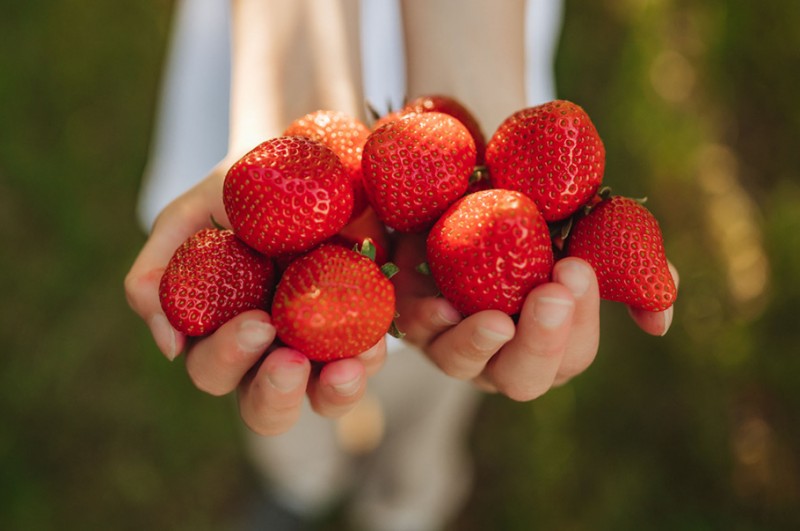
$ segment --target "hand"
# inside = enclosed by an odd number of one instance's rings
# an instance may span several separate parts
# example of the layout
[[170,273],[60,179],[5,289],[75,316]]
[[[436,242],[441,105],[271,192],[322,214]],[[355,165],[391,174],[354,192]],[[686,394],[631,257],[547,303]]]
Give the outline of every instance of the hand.
[[[515,400],[525,401],[537,398],[554,386],[562,384],[585,370],[595,358],[599,343],[599,289],[594,271],[585,261],[575,258],[565,258],[555,264],[552,282],[537,286],[526,298],[517,324],[505,313],[493,310],[479,312],[465,318],[446,300],[436,296],[437,291],[432,279],[415,272],[414,267],[424,260],[425,235],[403,235],[398,238],[395,260],[401,271],[395,277],[398,296],[398,325],[408,341],[419,346],[442,371],[455,378],[472,380],[483,390],[500,392]],[[672,317],[671,308],[663,312],[629,311],[633,319],[647,334],[662,335],[668,330]],[[676,281],[678,272],[671,268]]]
[[229,225],[222,201],[222,187],[225,173],[233,161],[225,160],[218,165],[207,178],[166,207],[156,220],[150,236],[135,261],[125,280],[125,291],[130,306],[148,325],[158,347],[168,359],[173,360],[184,351],[186,369],[196,388],[213,395],[224,395],[238,389],[240,412],[245,423],[255,432],[266,435],[282,433],[291,428],[299,417],[304,396],[308,395],[313,410],[324,416],[337,417],[348,411],[358,402],[365,390],[367,377],[379,370],[385,358],[386,346],[383,340],[366,352],[355,358],[335,361],[316,369],[302,353],[285,347],[274,348],[275,330],[267,313],[258,309],[240,314],[207,337],[190,339],[172,327],[161,309],[158,293],[159,283],[166,265],[177,247],[187,238],[202,228],[211,226],[211,216],[225,227]]

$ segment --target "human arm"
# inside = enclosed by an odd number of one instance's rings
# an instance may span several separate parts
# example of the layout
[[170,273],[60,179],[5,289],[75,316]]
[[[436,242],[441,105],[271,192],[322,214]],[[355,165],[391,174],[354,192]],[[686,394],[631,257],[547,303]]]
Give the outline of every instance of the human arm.
[[[395,261],[401,265],[397,291],[405,296],[398,304],[400,315],[398,326],[407,333],[407,339],[422,348],[436,365],[452,377],[473,380],[484,389],[498,391],[518,400],[530,400],[585,370],[595,358],[599,343],[599,316],[600,300],[596,277],[587,263],[569,257],[556,263],[551,282],[538,286],[528,295],[517,322],[501,312],[486,311],[464,318],[443,298],[435,296],[437,290],[430,278],[423,277],[414,271],[414,266],[425,260],[424,235],[399,236]],[[446,0],[431,5],[421,0],[403,2],[406,27],[409,93],[413,96],[428,93],[442,93],[454,96],[472,109],[488,135],[509,114],[526,106],[524,40],[525,1],[517,0],[491,4],[474,0],[458,2]],[[633,320],[646,332],[660,336],[669,328],[672,309],[654,314],[631,309]]]
[[[244,153],[263,140],[279,135],[291,120],[317,108],[332,107],[355,113],[359,84],[348,71],[338,72],[335,80],[325,77],[327,64],[352,60],[338,56],[353,51],[349,43],[325,46],[330,34],[316,34],[318,41],[309,41],[308,24],[322,24],[322,16],[331,19],[331,14],[309,10],[305,2],[267,2],[243,0],[232,2],[233,44],[230,125],[228,155],[200,182],[168,205],[157,217],[147,240],[126,277],[125,288],[129,304],[147,324],[159,349],[171,360],[184,353],[187,373],[197,387],[210,394],[221,395],[238,390],[242,418],[256,432],[270,434],[286,431],[295,422],[306,393],[317,412],[327,416],[338,416],[352,407],[364,392],[367,377],[378,370],[385,356],[384,341],[355,359],[331,363],[316,371],[300,352],[274,347],[275,331],[267,311],[253,310],[239,315],[206,338],[190,339],[174,329],[164,316],[158,297],[158,285],[167,262],[176,248],[199,229],[210,226],[212,217],[224,226],[230,226],[222,202],[222,186],[227,169]],[[353,16],[349,13],[339,13],[341,25],[353,25]],[[335,82],[337,90],[330,90],[327,82]],[[297,41],[305,43],[304,47],[296,48]],[[347,33],[341,26],[336,32]],[[295,75],[286,75],[291,68]]]

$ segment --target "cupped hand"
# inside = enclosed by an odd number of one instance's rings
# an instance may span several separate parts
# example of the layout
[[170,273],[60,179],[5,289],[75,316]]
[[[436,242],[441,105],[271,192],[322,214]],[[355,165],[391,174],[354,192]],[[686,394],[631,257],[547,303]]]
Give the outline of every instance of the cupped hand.
[[[555,263],[551,282],[540,285],[532,290],[525,300],[517,322],[503,312],[493,310],[481,311],[464,318],[445,298],[437,296],[437,289],[432,279],[415,271],[415,266],[425,260],[425,234],[398,236],[394,260],[401,269],[395,278],[398,296],[398,326],[406,335],[407,340],[423,349],[431,360],[445,373],[456,378],[473,381],[484,390],[502,393],[515,400],[526,401],[534,399],[586,370],[594,360],[598,350],[600,327],[600,298],[596,276],[587,262],[576,258],[565,258]],[[671,308],[663,312],[630,311],[633,320],[647,333],[661,336],[668,330],[672,317]],[[671,268],[676,280],[677,272]]]
[[290,430],[299,416],[306,394],[314,410],[324,416],[337,417],[350,410],[364,394],[367,377],[378,371],[385,359],[386,348],[384,339],[357,357],[328,363],[323,366],[315,366],[301,352],[275,345],[276,334],[268,312],[257,310],[246,311],[226,323],[210,335],[200,338],[189,338],[172,327],[161,308],[158,292],[161,277],[175,249],[186,239],[199,230],[212,225],[212,218],[225,227],[229,225],[222,201],[222,189],[225,173],[233,161],[224,160],[201,182],[168,205],[156,219],[150,235],[125,278],[125,292],[129,305],[147,324],[157,346],[168,359],[173,360],[183,352],[186,369],[192,381],[201,390],[216,396],[238,391],[241,418],[255,432],[266,435],[278,434]]

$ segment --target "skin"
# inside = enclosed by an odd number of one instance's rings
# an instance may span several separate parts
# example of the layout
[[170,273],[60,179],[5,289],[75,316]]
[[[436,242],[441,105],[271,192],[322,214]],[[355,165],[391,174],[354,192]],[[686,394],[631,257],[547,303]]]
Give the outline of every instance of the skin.
[[[293,119],[318,109],[337,109],[364,119],[358,51],[358,13],[356,0],[317,2],[311,10],[305,1],[238,0],[233,2],[233,65],[229,155],[200,182],[166,207],[156,220],[150,234],[124,281],[128,303],[148,326],[159,349],[172,361],[182,354],[188,374],[197,388],[214,396],[238,392],[241,418],[254,431],[268,436],[285,432],[296,423],[306,396],[317,414],[337,418],[353,408],[364,394],[368,378],[380,369],[387,354],[384,340],[357,357],[314,367],[299,351],[274,345],[275,331],[268,313],[256,309],[239,315],[205,338],[189,338],[173,329],[164,317],[158,298],[158,283],[171,254],[186,238],[210,224],[210,215],[224,226],[230,226],[222,204],[222,188],[225,172],[239,157],[261,141],[280,134]],[[517,326],[507,315],[494,311],[480,312],[463,319],[448,302],[436,296],[432,281],[413,272],[424,255],[424,235],[400,236],[393,241],[393,256],[402,271],[396,277],[400,329],[448,376],[471,381],[486,391],[502,393],[515,400],[532,400],[584,371],[596,357],[599,339],[599,299],[596,277],[586,262],[572,258],[556,263],[552,282],[536,287],[527,297]],[[402,4],[406,32],[408,96],[436,93],[451,94],[470,107],[487,132],[492,131],[508,115],[524,106],[522,26],[523,1],[499,2],[406,0]],[[672,309],[658,313],[630,311],[634,322],[648,334],[664,335],[673,317]],[[368,213],[346,230],[384,236],[374,217]],[[464,50],[475,50],[468,62],[463,61]]]

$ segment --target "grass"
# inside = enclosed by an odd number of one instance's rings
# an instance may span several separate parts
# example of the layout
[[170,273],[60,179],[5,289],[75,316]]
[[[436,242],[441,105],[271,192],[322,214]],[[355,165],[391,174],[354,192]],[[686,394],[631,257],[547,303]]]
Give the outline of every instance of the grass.
[[[594,118],[609,153],[606,181],[623,195],[650,196],[648,205],[662,222],[670,256],[682,272],[681,293],[672,332],[665,338],[649,338],[638,332],[618,305],[604,304],[602,343],[596,363],[577,380],[528,405],[490,396],[483,404],[470,439],[476,458],[478,486],[454,529],[698,529],[775,530],[800,528],[800,403],[797,310],[800,305],[800,171],[798,86],[788,79],[800,64],[800,5],[737,0],[569,2],[558,65],[561,95],[582,104]],[[125,304],[121,280],[144,240],[134,217],[135,200],[147,151],[160,66],[169,24],[170,2],[33,1],[8,4],[0,21],[0,229],[5,250],[0,257],[2,355],[0,359],[0,528],[13,530],[158,529],[225,529],[256,486],[241,448],[241,428],[232,399],[212,399],[193,389],[178,361],[172,366],[156,353],[145,329]]]

